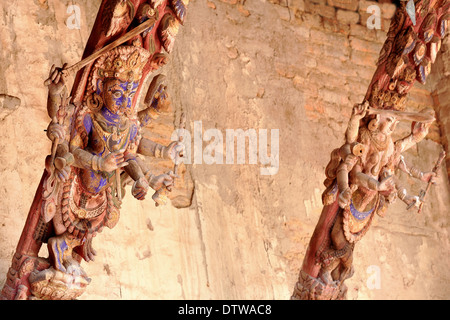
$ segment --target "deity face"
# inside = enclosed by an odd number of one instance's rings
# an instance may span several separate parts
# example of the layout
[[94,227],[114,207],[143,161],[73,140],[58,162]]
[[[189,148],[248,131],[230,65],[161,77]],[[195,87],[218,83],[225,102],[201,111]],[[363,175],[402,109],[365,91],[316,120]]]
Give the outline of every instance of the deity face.
[[390,136],[394,131],[398,122],[400,122],[393,116],[381,116],[380,120],[379,131],[385,135],[388,136]]
[[120,116],[124,114],[130,117],[133,113],[133,106],[132,102],[137,90],[138,86],[138,82],[129,82],[123,81],[116,79],[107,79],[103,85],[103,102],[105,107],[112,113]]

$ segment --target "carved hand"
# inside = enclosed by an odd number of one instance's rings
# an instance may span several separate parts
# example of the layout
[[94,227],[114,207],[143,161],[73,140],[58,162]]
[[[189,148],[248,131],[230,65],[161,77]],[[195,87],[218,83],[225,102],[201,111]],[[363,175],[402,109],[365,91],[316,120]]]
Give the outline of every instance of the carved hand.
[[175,164],[179,164],[180,163],[182,158],[185,151],[185,146],[184,144],[180,142],[175,141],[171,143],[166,147],[165,148],[163,152],[163,158],[172,160]]
[[70,166],[66,166],[61,169],[62,170],[55,168],[55,176],[56,180],[62,183],[66,181],[69,177],[71,168]]
[[140,200],[144,200],[148,190],[149,186],[149,184],[146,178],[144,177],[142,177],[136,181],[135,182],[132,187],[132,191],[131,189],[132,194],[136,199]]
[[360,104],[355,104],[352,110],[352,114],[351,116],[352,118],[360,120],[360,119],[364,118],[367,112],[367,108],[369,107],[369,104],[366,100],[364,103]]
[[432,172],[424,172],[421,178],[421,180],[428,183],[429,182],[433,183],[431,184],[436,184],[437,176],[437,174],[436,173],[431,171]]
[[58,68],[57,69],[55,65],[52,65],[49,75],[49,77],[44,83],[48,88],[49,92],[51,96],[59,96],[64,89],[65,86],[63,77],[62,76],[62,70],[63,70],[67,67],[67,63],[65,63],[62,68]]
[[[418,196],[414,196],[406,195],[403,201],[408,205],[409,209],[414,206],[414,207],[419,208],[419,207],[421,203],[420,198]],[[409,207],[412,203],[414,205],[410,207]]]
[[47,137],[52,141],[56,140],[57,138],[60,142],[64,140],[65,136],[65,131],[64,127],[57,123],[53,122],[51,122],[48,127],[47,130]]
[[412,130],[412,134],[416,143],[419,142],[424,139],[428,132],[431,125],[431,123],[426,123],[416,122],[413,127]]
[[124,167],[128,165],[128,162],[124,161],[124,149],[116,151],[115,151],[109,154],[104,158],[100,158],[99,168],[101,172],[102,171],[111,172],[119,168],[120,168]]
[[352,192],[350,188],[346,188],[343,192],[339,194],[338,201],[339,205],[341,208],[345,208],[348,204],[349,205],[352,194]]
[[171,171],[167,173],[157,176],[152,176],[149,182],[151,188],[157,191],[164,187],[169,191],[171,191],[174,183],[174,179],[178,177]]
[[389,191],[393,189],[395,185],[395,184],[393,176],[389,176],[385,178],[378,184],[377,192],[378,191]]

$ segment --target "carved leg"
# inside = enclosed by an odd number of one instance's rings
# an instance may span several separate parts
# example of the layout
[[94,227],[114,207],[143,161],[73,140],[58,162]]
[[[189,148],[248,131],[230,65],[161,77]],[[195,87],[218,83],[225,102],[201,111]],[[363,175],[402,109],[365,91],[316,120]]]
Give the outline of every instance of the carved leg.
[[327,258],[328,261],[322,265],[321,271],[319,273],[319,278],[325,283],[329,285],[337,285],[336,280],[335,282],[336,278],[334,276],[334,270],[338,269],[340,263],[339,259],[336,259],[332,257]]
[[347,279],[353,276],[354,271],[352,263],[353,261],[353,247],[349,248],[348,247],[348,252],[345,256],[341,258],[340,273],[340,277],[338,281],[343,282]]
[[38,299],[50,300],[59,299],[75,299],[81,295],[85,290],[90,281],[87,275],[73,255],[73,249],[80,246],[81,241],[67,232],[57,236],[53,237],[48,240],[49,257],[52,266],[41,271],[35,269],[29,276],[30,290],[34,297]]
[[349,277],[348,275],[351,273],[352,264],[353,256],[353,246],[348,241],[345,237],[343,226],[343,218],[342,214],[339,214],[333,227],[331,234],[331,240],[333,248],[334,248],[336,257],[339,259],[340,263],[338,268],[336,268],[333,274],[333,279],[341,281],[341,282]]
[[80,240],[72,236],[66,232],[61,235],[53,237],[48,240],[48,249],[50,257],[50,260],[54,268],[63,272],[68,272],[65,267],[71,265],[74,260],[72,256],[73,249],[81,244]]

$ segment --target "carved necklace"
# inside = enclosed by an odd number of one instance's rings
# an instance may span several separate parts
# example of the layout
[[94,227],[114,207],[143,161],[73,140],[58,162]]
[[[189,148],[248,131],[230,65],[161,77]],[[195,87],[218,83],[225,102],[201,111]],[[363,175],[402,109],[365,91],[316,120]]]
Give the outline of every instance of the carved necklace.
[[130,130],[130,123],[127,118],[123,123],[121,123],[116,126],[107,123],[107,121],[101,118],[96,116],[92,121],[96,130],[101,137],[104,142],[107,149],[111,152],[118,150],[126,146],[128,142],[129,138]]

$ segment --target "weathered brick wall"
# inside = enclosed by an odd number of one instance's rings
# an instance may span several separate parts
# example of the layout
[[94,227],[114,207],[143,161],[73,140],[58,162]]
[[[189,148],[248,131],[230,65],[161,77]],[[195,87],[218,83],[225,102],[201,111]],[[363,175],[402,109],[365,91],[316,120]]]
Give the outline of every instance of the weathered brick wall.
[[[269,0],[277,5],[276,9],[281,19],[287,21],[296,28],[301,36],[298,40],[302,42],[306,49],[305,61],[304,65],[288,66],[281,64],[275,66],[279,69],[279,74],[292,79],[294,84],[299,90],[307,91],[307,115],[312,118],[318,117],[327,110],[329,114],[336,111],[343,119],[347,119],[351,110],[348,106],[362,101],[375,70],[375,64],[389,28],[390,22],[396,8],[394,4],[387,2],[348,0],[295,0],[286,2],[282,0]],[[434,105],[430,92],[434,89],[430,86],[416,83],[410,93],[407,107],[411,110],[419,110]],[[368,10],[369,6],[375,6],[380,7],[380,29],[372,28],[370,21],[368,26],[368,20],[375,12]],[[437,123],[431,130],[430,138],[439,141],[439,129]],[[294,69],[302,69],[302,74],[294,74]],[[444,80],[440,86],[448,87]],[[344,109],[339,111],[339,105]],[[292,71],[287,73],[286,68]]]

